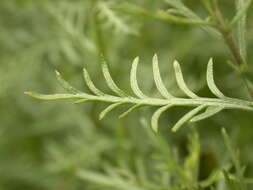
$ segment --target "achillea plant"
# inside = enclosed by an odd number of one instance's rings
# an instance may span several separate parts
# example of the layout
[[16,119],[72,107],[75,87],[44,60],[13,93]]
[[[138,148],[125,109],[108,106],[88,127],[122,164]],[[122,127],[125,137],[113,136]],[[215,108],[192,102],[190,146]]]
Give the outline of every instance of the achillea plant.
[[[134,104],[131,108],[124,113],[120,115],[120,118],[125,116],[136,108],[143,106],[157,106],[161,107],[153,114],[151,121],[152,127],[157,132],[158,124],[158,119],[163,112],[174,106],[195,106],[195,108],[180,119],[171,130],[175,131],[188,121],[195,122],[209,117],[225,109],[239,109],[253,111],[253,102],[249,101],[226,97],[217,87],[214,82],[213,69],[213,61],[211,58],[207,67],[206,78],[208,86],[211,91],[217,98],[202,98],[197,95],[188,88],[184,80],[180,65],[176,60],[173,64],[175,71],[176,80],[179,87],[190,99],[180,98],[175,97],[168,92],[161,78],[156,54],[153,58],[153,72],[155,84],[158,90],[164,99],[151,98],[144,94],[140,89],[137,80],[137,68],[139,61],[138,56],[133,62],[130,75],[130,85],[136,97],[128,95],[118,87],[112,78],[107,65],[103,60],[102,67],[103,74],[108,87],[117,95],[115,96],[106,94],[95,87],[86,69],[83,70],[85,82],[94,95],[83,93],[73,87],[62,78],[60,74],[56,72],[58,80],[62,86],[66,89],[69,94],[64,94],[44,95],[30,92],[26,92],[26,94],[39,99],[46,100],[69,99],[80,99],[75,103],[81,103],[89,101],[99,101],[113,103],[102,111],[99,118],[101,119],[109,112],[115,108],[123,104]],[[184,5],[181,1],[172,0],[165,1],[173,8],[168,11],[160,11],[154,14],[138,7],[124,6],[115,8],[132,14],[148,16],[155,19],[172,22],[179,24],[188,24],[199,25],[209,32],[214,33],[223,38],[225,43],[228,47],[234,57],[235,62],[232,66],[240,73],[248,90],[250,97],[252,94],[251,83],[245,75],[248,71],[246,59],[245,24],[245,16],[248,9],[251,4],[251,0],[245,1],[239,1],[237,4],[237,12],[230,22],[224,19],[216,0],[203,0],[202,2],[209,14],[208,19],[202,19]],[[238,24],[237,39],[239,42],[238,47],[233,36],[233,29],[235,24]],[[98,7],[105,8],[103,4],[98,4]],[[198,115],[198,113],[206,109],[206,111]]]
[[[29,92],[24,93],[38,99],[45,100],[73,99],[77,99],[76,104],[83,103],[89,101],[105,102],[112,103],[99,114],[99,119],[103,119],[106,114],[121,105],[126,104],[132,104],[133,106],[119,116],[121,118],[127,115],[134,110],[142,106],[155,106],[159,107],[152,117],[151,124],[154,131],[158,131],[158,120],[161,114],[170,108],[176,106],[194,106],[195,108],[186,114],[176,123],[172,129],[172,131],[176,131],[184,124],[189,121],[194,122],[202,120],[212,116],[218,113],[224,109],[238,109],[250,111],[253,111],[253,102],[249,101],[226,97],[217,87],[214,82],[213,71],[213,62],[211,58],[207,67],[206,77],[208,86],[211,91],[217,98],[202,98],[197,95],[188,88],[184,80],[180,65],[176,60],[174,63],[175,75],[178,86],[189,98],[181,98],[175,97],[168,92],[162,81],[159,70],[157,57],[156,54],[153,58],[153,72],[155,84],[158,90],[163,97],[162,99],[149,97],[143,93],[139,87],[137,80],[137,68],[139,61],[138,56],[133,62],[130,77],[130,84],[135,96],[135,97],[128,95],[116,85],[109,72],[108,66],[104,61],[102,64],[102,69],[105,80],[108,86],[117,96],[106,94],[98,89],[96,87],[92,81],[86,69],[83,70],[84,79],[92,94],[87,94],[76,89],[63,79],[58,71],[56,71],[57,79],[62,86],[69,94],[60,94],[46,95]],[[199,114],[202,110],[206,110],[203,113]]]
[[[137,36],[138,32],[132,27],[125,23],[127,19],[121,19],[117,14],[126,14],[131,17],[141,17],[181,25],[198,26],[211,37],[224,42],[232,57],[228,64],[238,75],[238,80],[242,80],[244,87],[247,91],[248,100],[241,98],[233,98],[225,95],[217,86],[214,81],[216,61],[211,58],[206,67],[206,85],[215,97],[203,97],[195,93],[188,86],[190,82],[186,82],[178,60],[173,62],[176,83],[179,88],[187,97],[176,96],[168,90],[161,76],[158,64],[158,58],[155,54],[152,61],[153,80],[160,97],[154,97],[144,93],[141,89],[142,83],[137,81],[139,58],[135,58],[132,64],[130,72],[130,87],[135,95],[130,95],[117,85],[110,74],[109,67],[105,61],[101,61],[101,65],[103,76],[108,87],[114,94],[106,93],[96,87],[95,82],[88,72],[89,66],[83,68],[83,78],[91,93],[83,92],[70,85],[56,70],[57,80],[67,93],[59,94],[41,94],[33,92],[24,93],[40,100],[74,100],[75,105],[87,102],[102,102],[110,104],[99,114],[99,119],[103,119],[111,111],[126,104],[132,106],[127,110],[119,115],[121,119],[133,111],[143,106],[156,107],[155,111],[152,115],[150,124],[153,131],[158,131],[158,122],[161,114],[173,107],[188,107],[193,108],[176,122],[172,128],[174,132],[184,125],[192,125],[196,122],[207,119],[227,109],[236,109],[242,111],[249,111],[252,115],[253,108],[252,93],[253,95],[251,67],[248,63],[246,29],[247,12],[253,0],[236,0],[236,7],[232,17],[225,17],[216,0],[200,0],[207,13],[206,19],[199,16],[197,12],[193,11],[180,0],[165,0],[167,7],[155,12],[150,11],[138,5],[122,4],[112,1],[108,2],[98,1],[88,1],[92,11],[91,22],[94,27],[95,45],[75,27],[76,18],[80,19],[81,15],[70,12],[67,20],[56,12],[50,11],[53,16],[77,46],[70,50],[64,50],[69,53],[69,57],[75,57],[73,49],[86,49],[91,53],[108,57],[108,51],[104,36],[104,26],[111,28],[115,31]],[[180,150],[175,151],[167,145],[163,138],[150,131],[146,126],[149,126],[144,116],[141,120],[141,126],[145,126],[145,131],[148,137],[148,143],[151,143],[150,150],[155,157],[154,162],[147,159],[148,154],[133,155],[129,160],[134,159],[134,172],[125,157],[119,154],[113,155],[113,159],[119,160],[119,169],[105,164],[93,171],[89,168],[81,169],[80,162],[75,156],[69,159],[73,162],[69,163],[63,159],[63,171],[68,171],[71,176],[91,182],[91,188],[110,188],[123,190],[128,189],[141,190],[148,189],[153,190],[170,189],[181,190],[185,189],[189,190],[212,189],[222,190],[226,189],[239,190],[246,190],[248,185],[252,183],[252,178],[245,178],[245,168],[241,163],[239,154],[225,130],[221,129],[227,151],[226,158],[221,158],[222,166],[214,166],[205,179],[202,179],[200,166],[201,154],[200,138],[195,128],[190,127],[193,131],[189,136],[186,150],[185,156],[180,156]],[[60,154],[53,151],[55,158],[60,159],[66,152]],[[85,45],[80,43],[79,39],[85,39]],[[126,149],[127,155],[135,149]],[[106,22],[99,26],[98,22]],[[74,146],[80,149],[80,144]],[[79,155],[75,151],[72,155]],[[137,145],[132,143],[133,148]]]

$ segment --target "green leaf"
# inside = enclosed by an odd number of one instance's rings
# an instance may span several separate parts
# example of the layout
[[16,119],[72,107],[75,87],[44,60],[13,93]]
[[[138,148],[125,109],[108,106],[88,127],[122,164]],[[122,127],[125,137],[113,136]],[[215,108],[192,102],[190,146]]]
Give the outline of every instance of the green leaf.
[[101,187],[107,187],[104,189],[112,189],[129,190],[144,190],[144,188],[142,188],[136,185],[129,181],[129,182],[122,177],[114,173],[114,175],[104,175],[100,173],[84,170],[77,172],[77,175],[80,179],[85,180],[91,182],[95,184],[101,185]]
[[193,133],[188,136],[188,142],[189,140],[188,146],[188,150],[189,154],[187,156],[184,161],[184,169],[188,176],[192,182],[197,182],[198,180],[199,165],[200,151],[200,146],[199,137],[196,131],[193,132]]
[[138,31],[133,27],[127,23],[126,23],[124,19],[115,14],[111,7],[111,4],[106,2],[99,2],[97,3],[97,7],[99,10],[99,15],[101,18],[105,18],[102,20],[105,20],[106,24],[111,26],[115,28],[116,31],[127,34],[137,35],[138,33]]
[[171,95],[167,90],[161,78],[160,71],[159,72],[158,58],[156,54],[155,54],[153,58],[153,72],[155,84],[158,90],[164,98],[168,98],[169,99],[175,97]]
[[238,179],[243,179],[244,168],[241,164],[240,161],[239,150],[236,150],[233,145],[232,141],[228,135],[225,129],[226,128],[222,128],[222,133],[225,144],[228,150],[229,155],[235,167],[236,173],[236,177],[240,178]]
[[143,93],[140,89],[138,85],[137,78],[137,69],[139,61],[139,57],[136,57],[133,62],[132,65],[131,71],[130,74],[130,84],[133,91],[137,97],[142,98],[148,98],[147,96],[143,94]]
[[[166,2],[177,10],[181,15],[185,16],[185,17],[195,21],[195,22],[199,21],[200,22],[206,22],[201,18],[197,15],[197,14],[187,7],[185,6],[181,0],[165,0],[165,2]],[[202,26],[203,30],[204,30],[213,35],[217,37],[221,36],[220,35],[217,30],[211,27],[207,26]]]
[[208,63],[206,77],[207,82],[208,86],[212,93],[218,97],[223,99],[224,98],[225,98],[224,94],[219,90],[214,81],[213,72],[213,59],[211,58]]
[[173,65],[174,65],[175,74],[177,83],[180,89],[188,96],[192,98],[200,98],[197,95],[188,88],[184,80],[182,72],[180,65],[177,61],[174,61]]
[[124,112],[120,115],[119,116],[120,119],[127,116],[127,115],[136,109],[142,106],[144,106],[144,104],[137,104],[131,107],[126,111]]
[[101,120],[111,111],[117,107],[125,103],[120,102],[118,103],[116,103],[112,104],[102,111],[99,116],[99,120]]
[[41,94],[33,92],[25,92],[25,94],[34,98],[42,100],[54,100],[69,99],[82,99],[82,97],[78,96],[79,95],[67,94],[55,94],[49,95]]
[[61,74],[57,71],[55,71],[56,75],[56,77],[59,83],[66,91],[70,93],[75,94],[79,93],[80,91],[71,86],[67,81],[62,78]]
[[246,3],[246,0],[237,0],[236,3],[237,11],[237,15],[236,13],[235,19],[238,19],[231,21],[237,23],[237,35],[238,43],[240,51],[241,56],[243,57],[244,61],[246,61],[247,53],[246,33],[246,23],[247,11],[250,6],[252,2],[252,0],[248,0]]
[[220,179],[222,175],[222,170],[218,169],[214,169],[216,170],[212,171],[210,175],[204,180],[200,182],[200,187],[205,188],[210,186]]
[[183,125],[187,122],[195,115],[205,108],[207,106],[205,105],[201,105],[196,108],[192,110],[186,114],[173,126],[172,131],[175,132]]
[[119,88],[115,83],[112,78],[110,73],[109,70],[108,66],[104,59],[102,61],[102,71],[104,76],[106,80],[106,82],[108,86],[113,92],[122,97],[124,97],[128,96],[127,94],[120,89]]
[[75,101],[74,104],[80,104],[85,103],[92,100],[87,99],[80,99],[82,100]]
[[86,83],[91,92],[92,92],[96,95],[100,96],[104,96],[105,94],[103,92],[96,88],[96,87],[92,81],[89,74],[85,68],[83,68],[83,76]]
[[183,4],[181,0],[165,0],[165,2],[166,2],[173,7],[177,9],[178,9],[178,12],[179,10],[181,14],[189,18],[196,18],[194,19],[198,18],[199,20],[199,17],[192,11]]
[[158,11],[156,14],[155,13],[152,17],[156,19],[168,22],[177,24],[194,25],[212,25],[207,21],[206,21],[198,19],[197,20],[195,19],[186,18],[181,16],[174,16],[174,15],[169,13],[168,11],[163,11],[162,10]]
[[162,113],[164,112],[173,106],[174,105],[171,104],[164,106],[160,108],[156,111],[154,113],[152,116],[151,121],[151,125],[152,129],[156,132],[158,132],[158,121]]
[[[239,9],[234,17],[231,22],[231,25],[233,25],[238,22],[241,18],[245,16],[245,15],[252,3],[252,0],[248,0],[248,1],[240,5]],[[239,1],[241,0],[237,0]]]
[[210,106],[209,106],[204,113],[202,113],[194,117],[189,121],[192,122],[196,122],[202,120],[203,120],[212,116],[218,113],[224,109],[224,107]]
[[[169,108],[173,106],[199,106],[183,116],[175,125],[172,130],[175,131],[189,120],[193,122],[208,118],[217,113],[223,109],[237,109],[253,111],[253,102],[249,101],[232,98],[223,98],[225,97],[218,89],[214,83],[213,74],[213,67],[212,58],[209,62],[207,70],[207,77],[208,85],[212,92],[218,96],[218,98],[201,98],[199,97],[189,90],[184,81],[180,65],[176,62],[174,62],[174,67],[175,69],[177,82],[179,86],[190,98],[175,98],[177,97],[169,98],[150,98],[143,94],[138,85],[137,80],[137,68],[139,60],[137,57],[133,62],[130,75],[131,88],[138,97],[133,97],[121,94],[121,90],[116,86],[111,77],[107,66],[104,62],[103,71],[108,84],[119,96],[115,96],[104,94],[93,85],[88,73],[84,68],[84,78],[90,89],[95,95],[79,92],[81,93],[74,93],[78,90],[73,89],[68,83],[59,76],[58,76],[61,83],[71,94],[54,94],[50,95],[28,92],[24,93],[35,98],[43,100],[56,100],[65,99],[76,100],[74,104],[83,103],[88,101],[112,103],[100,114],[100,120],[108,113],[121,104],[132,104],[133,106],[119,116],[121,118],[127,115],[134,110],[142,106],[153,106],[160,107],[153,115],[151,119],[151,123],[153,130],[158,131],[158,121],[161,114]],[[153,67],[154,79],[159,92],[166,97],[169,96],[168,92],[163,83],[159,72],[157,56],[155,55],[153,59]],[[197,115],[204,107],[208,107],[204,113]]]

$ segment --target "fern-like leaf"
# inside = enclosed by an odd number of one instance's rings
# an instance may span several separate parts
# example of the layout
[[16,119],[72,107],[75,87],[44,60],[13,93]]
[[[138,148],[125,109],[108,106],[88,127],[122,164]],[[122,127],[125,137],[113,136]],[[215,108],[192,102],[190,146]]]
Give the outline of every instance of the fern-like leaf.
[[[195,108],[186,114],[176,123],[172,129],[173,131],[177,131],[181,127],[188,121],[193,122],[199,121],[210,117],[218,113],[224,109],[237,109],[251,111],[253,112],[253,102],[234,98],[225,97],[221,91],[217,87],[214,82],[213,71],[213,62],[211,58],[207,67],[207,83],[209,88],[218,98],[203,98],[198,96],[188,88],[184,80],[182,72],[179,63],[175,60],[174,65],[178,87],[190,98],[185,98],[175,97],[170,94],[163,83],[160,74],[158,66],[158,59],[156,55],[153,58],[153,73],[156,86],[158,90],[164,98],[155,98],[147,97],[140,89],[137,80],[137,67],[139,62],[139,58],[134,59],[131,70],[130,77],[131,88],[137,97],[127,95],[116,85],[111,76],[108,67],[105,62],[102,65],[102,70],[107,84],[112,91],[115,92],[116,96],[106,94],[96,88],[89,75],[86,69],[84,69],[84,78],[87,85],[93,94],[81,92],[73,87],[61,77],[61,76],[57,71],[57,78],[59,82],[68,93],[69,94],[57,94],[47,95],[29,92],[24,93],[35,98],[43,100],[55,100],[68,99],[75,100],[75,103],[83,103],[89,101],[112,103],[106,109],[102,111],[99,117],[101,119],[106,116],[109,112],[123,104],[131,104],[132,106],[126,111],[119,116],[120,118],[124,117],[136,109],[142,106],[155,106],[159,108],[154,113],[151,119],[151,126],[154,131],[158,131],[158,121],[161,114],[171,107],[176,106],[190,106]],[[206,109],[203,113],[197,114],[200,112],[205,109]]]

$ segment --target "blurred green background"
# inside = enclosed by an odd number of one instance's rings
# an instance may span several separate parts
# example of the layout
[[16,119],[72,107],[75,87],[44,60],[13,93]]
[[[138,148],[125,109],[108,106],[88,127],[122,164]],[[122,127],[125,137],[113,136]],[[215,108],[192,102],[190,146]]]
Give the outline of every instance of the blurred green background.
[[[82,68],[86,67],[98,88],[107,90],[100,68],[100,51],[105,55],[115,80],[120,87],[130,93],[129,76],[132,61],[136,56],[140,57],[139,77],[140,85],[146,94],[157,95],[152,76],[151,58],[156,52],[159,58],[161,73],[169,90],[177,96],[183,95],[177,88],[171,62],[176,59],[180,62],[188,84],[197,93],[203,96],[212,96],[206,85],[205,76],[206,66],[210,57],[214,58],[216,84],[230,97],[247,98],[246,91],[240,78],[225,62],[232,59],[228,50],[221,39],[215,38],[198,27],[177,25],[126,14],[110,9],[111,6],[122,4],[121,0],[1,0],[0,7],[0,189],[6,190],[25,189],[40,190],[112,189],[112,185],[101,187],[101,183],[96,184],[92,175],[99,174],[105,176],[100,180],[113,181],[118,176],[123,176],[117,189],[163,189],[167,189],[169,172],[163,169],[163,164],[172,159],[164,153],[166,149],[179,152],[179,160],[185,157],[188,143],[187,136],[191,132],[190,127],[185,127],[177,133],[172,133],[169,129],[187,109],[173,108],[161,117],[159,135],[150,134],[149,119],[154,108],[142,108],[132,113],[126,118],[120,120],[116,116],[123,111],[118,109],[99,122],[98,113],[107,105],[103,103],[91,103],[76,105],[64,101],[50,102],[38,101],[24,95],[24,91],[30,90],[45,93],[63,92],[56,80],[54,71],[58,70],[72,84],[79,89],[88,92],[82,77]],[[220,131],[222,127],[226,128],[234,143],[240,150],[243,164],[247,166],[246,175],[253,175],[253,153],[252,149],[253,125],[252,113],[228,110],[210,119],[198,123],[194,126],[198,131],[201,144],[201,153],[200,178],[204,179],[213,169],[220,167],[228,160]],[[168,4],[161,0],[127,0],[127,2],[139,5],[151,11],[168,8]],[[252,45],[252,11],[249,11],[248,28],[248,64],[252,63],[253,56],[250,52]],[[225,15],[229,18],[234,14],[234,3],[229,0],[223,0],[219,3]],[[206,13],[198,0],[185,0],[186,5],[204,17]],[[79,171],[87,171],[85,180],[75,175]],[[129,182],[139,185],[138,187],[125,185]],[[144,182],[151,186],[142,187]],[[166,142],[162,146],[160,140]]]

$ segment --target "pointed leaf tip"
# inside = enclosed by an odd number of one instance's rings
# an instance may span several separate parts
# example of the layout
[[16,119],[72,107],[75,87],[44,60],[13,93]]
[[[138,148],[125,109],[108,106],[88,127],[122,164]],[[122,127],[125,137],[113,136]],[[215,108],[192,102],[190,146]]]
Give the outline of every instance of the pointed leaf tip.
[[58,76],[60,76],[60,73],[56,70],[55,69],[55,74]]
[[158,62],[158,57],[156,53],[155,53],[153,57],[153,62],[156,61]]
[[134,61],[137,62],[139,62],[139,58],[140,59],[138,55],[137,57],[135,57]]
[[27,91],[23,93],[26,95],[31,96],[32,93]]

